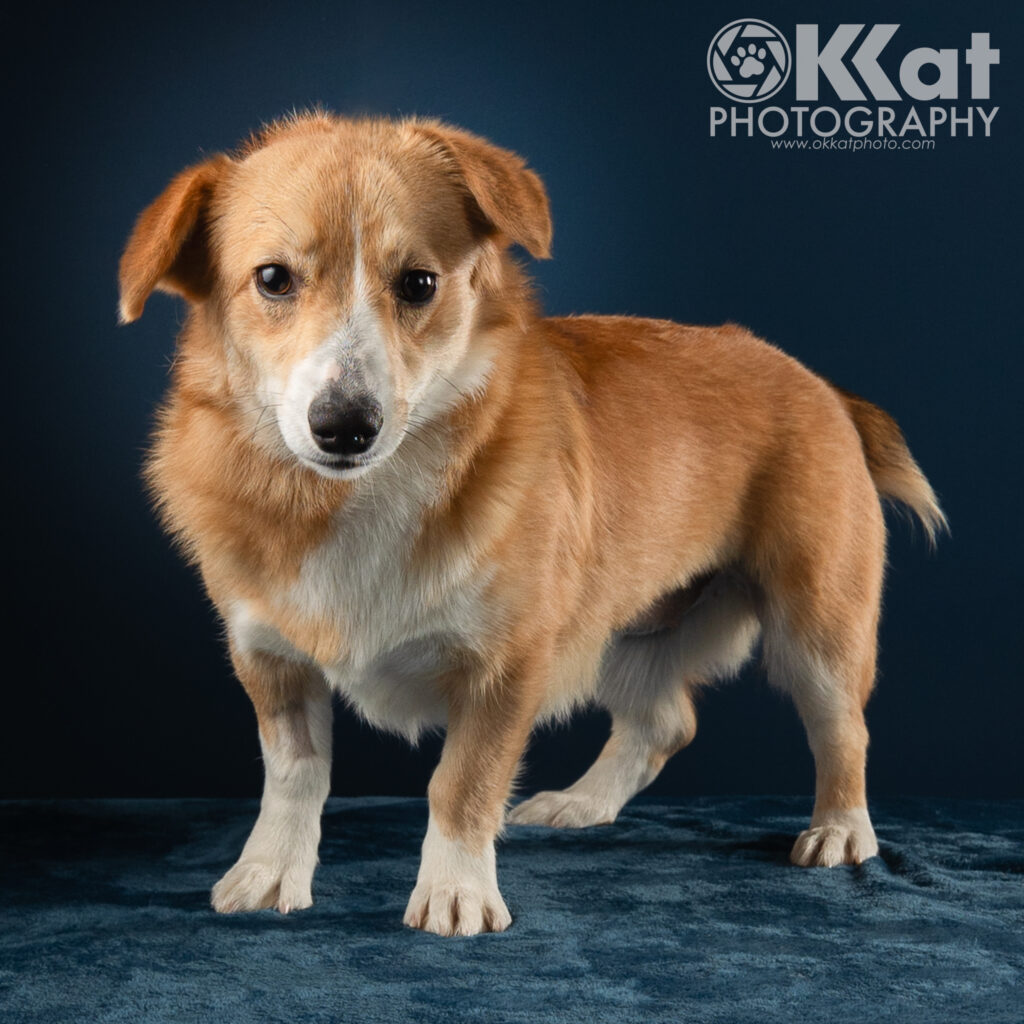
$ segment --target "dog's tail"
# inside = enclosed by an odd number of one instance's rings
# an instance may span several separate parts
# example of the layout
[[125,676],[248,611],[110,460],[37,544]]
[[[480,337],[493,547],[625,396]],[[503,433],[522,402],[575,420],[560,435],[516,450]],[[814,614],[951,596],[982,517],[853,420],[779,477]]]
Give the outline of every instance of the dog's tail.
[[926,532],[930,545],[934,546],[939,535],[949,530],[948,523],[931,486],[912,456],[901,430],[893,418],[880,408],[857,395],[833,385],[840,396],[859,433],[866,461],[877,490],[882,498],[898,502],[908,507],[916,516]]

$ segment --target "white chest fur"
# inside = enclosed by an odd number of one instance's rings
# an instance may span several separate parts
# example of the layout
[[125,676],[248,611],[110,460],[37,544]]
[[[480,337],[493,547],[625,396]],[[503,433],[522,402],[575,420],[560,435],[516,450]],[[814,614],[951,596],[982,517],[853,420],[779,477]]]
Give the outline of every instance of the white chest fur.
[[[338,658],[319,665],[330,685],[341,694],[371,723],[415,739],[423,728],[444,723],[445,711],[438,684],[453,649],[480,648],[489,629],[484,594],[491,575],[464,550],[422,550],[420,540],[424,511],[437,500],[441,467],[431,467],[419,452],[415,463],[401,450],[376,472],[360,479],[352,497],[339,512],[329,538],[305,557],[298,579],[286,589],[266,595],[266,604],[300,618],[336,622],[345,647]],[[257,650],[309,661],[269,624],[258,619],[249,603],[239,601],[227,619],[233,642],[243,651]]]

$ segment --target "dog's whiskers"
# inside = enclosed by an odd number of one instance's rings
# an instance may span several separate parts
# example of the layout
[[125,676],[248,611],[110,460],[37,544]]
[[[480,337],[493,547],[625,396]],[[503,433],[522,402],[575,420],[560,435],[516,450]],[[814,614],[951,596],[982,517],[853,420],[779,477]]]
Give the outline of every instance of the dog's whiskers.
[[437,376],[444,382],[450,386],[457,394],[464,398],[470,397],[468,393],[463,390],[456,385],[445,375],[439,373]]
[[290,224],[286,221],[266,203],[247,191],[240,189],[239,191],[250,198],[261,209],[265,211],[281,223],[290,235],[293,242],[297,240],[297,234]]
[[252,443],[262,425],[267,427],[271,427],[276,425],[273,419],[263,425],[263,418],[268,410],[280,407],[280,403],[270,403],[263,406],[260,411],[255,425],[248,439],[248,443]]

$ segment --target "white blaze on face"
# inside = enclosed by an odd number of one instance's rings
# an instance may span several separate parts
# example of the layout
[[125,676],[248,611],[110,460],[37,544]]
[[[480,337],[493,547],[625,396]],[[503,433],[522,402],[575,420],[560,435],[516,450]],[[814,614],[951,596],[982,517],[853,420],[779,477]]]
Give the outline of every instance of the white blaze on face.
[[[401,438],[401,430],[395,422],[395,379],[382,326],[370,300],[357,231],[353,268],[352,304],[344,320],[307,356],[293,367],[281,391],[282,397],[278,409],[278,420],[282,436],[289,449],[305,463],[325,475],[333,477],[361,475],[370,465],[390,455]],[[370,401],[378,405],[382,413],[382,428],[373,447],[367,454],[366,465],[355,468],[332,467],[315,442],[309,423],[309,407],[327,387],[331,386],[355,406]]]

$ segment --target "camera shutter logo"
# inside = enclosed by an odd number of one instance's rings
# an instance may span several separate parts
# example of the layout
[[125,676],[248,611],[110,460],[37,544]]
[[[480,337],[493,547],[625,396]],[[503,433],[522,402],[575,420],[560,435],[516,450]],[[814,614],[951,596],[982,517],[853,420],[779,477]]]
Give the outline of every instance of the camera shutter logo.
[[725,26],[715,36],[709,48],[707,61],[709,74],[717,89],[730,99],[750,103],[759,102],[776,94],[786,82],[792,69],[792,58],[789,44],[778,29],[766,22],[755,19],[740,19]]

